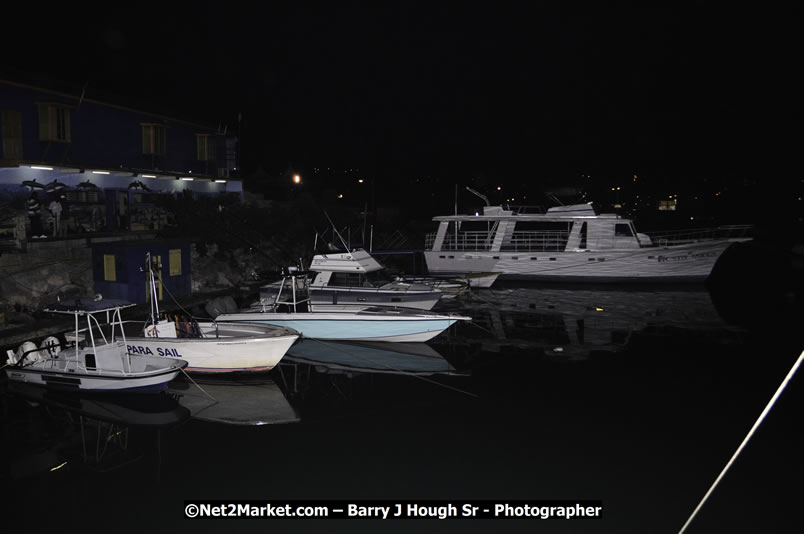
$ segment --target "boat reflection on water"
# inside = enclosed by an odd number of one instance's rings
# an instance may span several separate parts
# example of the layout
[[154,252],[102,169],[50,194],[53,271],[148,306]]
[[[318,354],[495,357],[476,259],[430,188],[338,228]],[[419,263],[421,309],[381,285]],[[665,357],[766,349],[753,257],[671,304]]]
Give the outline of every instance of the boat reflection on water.
[[174,380],[169,387],[169,392],[177,398],[179,403],[190,411],[193,419],[209,422],[236,425],[255,426],[298,422],[299,417],[277,384],[267,377],[261,376],[214,379],[210,378],[196,379],[192,383],[185,380]]
[[330,417],[334,414],[377,412],[395,406],[403,398],[407,410],[414,402],[426,402],[434,396],[475,395],[466,390],[465,379],[468,375],[459,371],[437,350],[428,343],[418,342],[411,343],[321,340],[304,338],[292,346],[278,366],[278,379],[304,420],[313,420]]
[[155,394],[121,393],[95,394],[75,391],[63,392],[25,383],[10,381],[5,386],[3,401],[8,407],[8,428],[13,431],[19,423],[22,429],[30,427],[32,420],[36,420],[40,432],[27,435],[33,441],[16,443],[22,450],[11,451],[10,468],[12,478],[24,479],[52,472],[78,463],[97,471],[113,470],[140,460],[150,452],[156,452],[156,476],[159,478],[162,431],[178,426],[189,419],[190,411],[178,403],[176,398],[163,391]]
[[309,364],[319,373],[374,373],[412,375],[455,374],[456,370],[438,351],[426,343],[351,342],[308,339],[303,339],[292,346],[282,361]]
[[60,409],[71,415],[122,426],[168,427],[182,423],[189,418],[190,412],[179,404],[173,396],[163,393],[152,394],[130,393],[93,394],[73,391],[65,392],[50,390],[40,386],[10,381],[7,385],[8,392],[32,403],[42,404],[51,409]]
[[530,284],[518,286],[508,285],[486,291],[471,292],[448,304],[473,317],[472,328],[468,325],[462,329],[460,338],[450,338],[449,345],[478,345],[482,352],[499,353],[512,349],[531,350],[540,349],[548,356],[570,361],[588,358],[593,351],[618,352],[625,349],[637,334],[645,331],[658,336],[681,328],[686,332],[724,330],[739,330],[724,321],[713,304],[709,293],[703,286],[668,286],[581,288],[550,284]]

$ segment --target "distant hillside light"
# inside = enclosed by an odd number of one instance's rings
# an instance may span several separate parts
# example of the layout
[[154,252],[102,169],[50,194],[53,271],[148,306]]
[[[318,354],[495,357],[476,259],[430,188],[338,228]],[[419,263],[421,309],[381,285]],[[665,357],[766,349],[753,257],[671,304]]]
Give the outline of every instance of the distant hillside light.
[[301,178],[299,174],[294,174],[293,177],[293,183],[296,184],[300,184],[301,180]]

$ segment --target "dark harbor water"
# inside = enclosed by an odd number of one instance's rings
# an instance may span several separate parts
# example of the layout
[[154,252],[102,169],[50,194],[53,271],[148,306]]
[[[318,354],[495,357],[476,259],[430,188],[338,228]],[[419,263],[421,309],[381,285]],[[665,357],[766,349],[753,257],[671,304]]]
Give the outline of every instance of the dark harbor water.
[[[756,310],[755,303],[729,298],[726,310],[702,287],[595,288],[504,284],[441,302],[437,309],[473,317],[427,344],[356,344],[303,341],[281,367],[260,378],[203,380],[173,383],[170,393],[151,400],[60,397],[3,388],[3,484],[8,491],[3,510],[40,527],[74,525],[96,531],[319,531],[678,532],[756,420],[802,350],[802,320],[785,309]],[[687,532],[801,532],[798,510],[802,497],[802,377],[797,374]],[[270,519],[184,519],[184,500],[483,501],[602,501],[601,519]]]

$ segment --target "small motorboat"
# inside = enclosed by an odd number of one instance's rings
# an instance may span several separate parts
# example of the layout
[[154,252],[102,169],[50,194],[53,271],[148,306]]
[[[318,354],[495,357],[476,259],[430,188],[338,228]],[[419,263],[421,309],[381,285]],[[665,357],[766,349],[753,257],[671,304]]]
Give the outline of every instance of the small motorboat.
[[177,315],[169,316],[159,313],[156,279],[159,275],[159,266],[148,253],[146,263],[150,301],[150,318],[146,321],[125,321],[127,348],[132,353],[183,359],[188,362],[187,372],[196,373],[221,373],[269,371],[280,361],[287,351],[299,337],[299,333],[287,327],[239,322],[202,320]]
[[297,331],[307,338],[350,341],[420,342],[430,340],[446,330],[455,323],[470,318],[451,314],[423,313],[412,309],[375,306],[358,311],[325,312],[309,310],[310,297],[308,273],[291,269],[283,274],[283,278],[273,299],[261,298],[259,307],[246,308],[236,313],[219,314],[216,321],[258,323],[286,327]]
[[[361,249],[348,250],[344,252],[318,254],[313,257],[310,267],[312,281],[309,285],[311,311],[329,312],[356,311],[373,307],[401,307],[419,310],[431,310],[447,293],[433,283],[421,283],[399,278],[392,280],[383,277],[384,267],[366,251]],[[261,287],[260,298],[264,300],[275,298],[280,289],[283,280]]]
[[[9,380],[44,386],[53,389],[106,392],[157,391],[165,389],[168,382],[174,378],[189,364],[180,358],[170,359],[153,355],[134,353],[128,350],[127,341],[121,327],[120,310],[135,305],[121,300],[98,300],[76,299],[58,302],[43,310],[52,313],[74,315],[75,327],[73,333],[65,335],[66,343],[60,343],[56,337],[48,337],[38,348],[31,342],[24,343],[17,352],[9,350],[6,371]],[[108,322],[119,327],[113,328],[110,337],[104,333],[97,318],[98,314],[105,314]],[[86,320],[86,329],[80,329],[79,325],[81,318]],[[120,337],[115,337],[118,329]]]

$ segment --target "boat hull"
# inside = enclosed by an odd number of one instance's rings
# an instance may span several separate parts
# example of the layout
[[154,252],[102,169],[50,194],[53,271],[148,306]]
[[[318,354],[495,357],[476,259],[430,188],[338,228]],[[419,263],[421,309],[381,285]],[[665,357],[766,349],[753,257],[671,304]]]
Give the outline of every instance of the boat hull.
[[91,374],[79,374],[36,366],[30,366],[19,368],[10,368],[6,370],[9,380],[60,390],[88,392],[151,392],[164,390],[169,382],[175,378],[181,370],[182,366],[178,364],[159,372],[149,374],[144,376],[136,375],[121,376],[117,375]]
[[500,279],[525,279],[539,281],[600,282],[702,282],[708,277],[717,259],[735,240],[721,240],[717,241],[677,246],[601,251],[541,252],[437,251],[424,251],[429,272],[441,274],[447,273],[500,272]]
[[223,321],[240,321],[279,326],[294,329],[307,338],[350,341],[422,342],[432,339],[455,323],[460,318],[436,315],[387,317],[380,315],[357,316],[349,313],[284,313],[262,312],[245,312],[234,314],[225,314],[218,317]]
[[289,331],[282,335],[270,336],[260,335],[259,330],[265,328],[258,325],[228,325],[219,323],[221,337],[215,338],[214,329],[202,322],[201,327],[210,337],[202,338],[174,338],[138,337],[126,336],[127,348],[130,353],[181,359],[188,362],[187,372],[200,373],[264,372],[273,369],[299,337],[298,333]]

